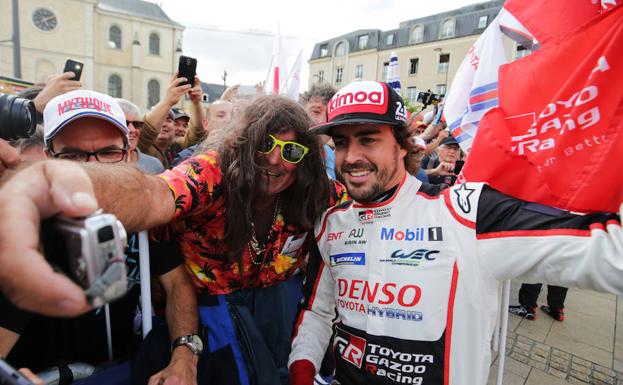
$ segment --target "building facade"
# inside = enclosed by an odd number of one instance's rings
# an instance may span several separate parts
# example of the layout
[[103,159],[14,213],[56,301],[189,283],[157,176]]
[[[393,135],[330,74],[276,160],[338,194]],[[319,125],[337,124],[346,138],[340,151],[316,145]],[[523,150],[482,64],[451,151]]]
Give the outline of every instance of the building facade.
[[[72,58],[85,64],[81,80],[84,87],[130,100],[143,108],[151,107],[163,96],[172,74],[177,67],[178,58],[181,53],[183,26],[171,20],[158,5],[141,0],[19,0],[19,20],[21,55],[21,79],[35,83],[43,81],[50,75],[62,73],[66,59]],[[0,0],[0,53],[0,75],[13,76],[12,9],[12,0]]]
[[[444,95],[465,55],[479,36],[497,15],[504,2],[500,0],[497,0],[463,7],[455,10],[399,23],[399,27],[388,32],[375,29],[359,30],[316,44],[309,62],[310,70],[310,85],[321,83],[329,83],[338,88],[356,80],[368,80],[387,81],[386,74],[392,52],[397,52],[403,96],[411,103],[415,102],[418,92],[427,90]],[[507,57],[511,59],[524,55],[526,51],[508,38],[504,42]]]

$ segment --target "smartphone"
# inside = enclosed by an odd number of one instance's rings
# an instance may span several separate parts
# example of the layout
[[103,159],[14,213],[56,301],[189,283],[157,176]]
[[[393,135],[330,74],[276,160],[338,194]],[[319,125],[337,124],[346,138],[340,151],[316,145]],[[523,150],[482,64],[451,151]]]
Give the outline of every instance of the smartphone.
[[83,68],[84,63],[71,59],[67,59],[64,66],[63,73],[71,71],[72,72],[76,75],[68,80],[73,80],[78,81],[80,80]]
[[196,73],[197,59],[190,57],[181,55],[179,59],[178,70],[178,77],[183,77],[187,79],[187,82],[181,84],[184,85],[188,84],[194,86],[195,77]]
[[461,160],[457,160],[455,163],[454,171],[453,171],[455,175],[459,175],[464,165],[465,161]]
[[17,370],[15,369],[2,359],[0,359],[0,385],[34,385],[32,382]]

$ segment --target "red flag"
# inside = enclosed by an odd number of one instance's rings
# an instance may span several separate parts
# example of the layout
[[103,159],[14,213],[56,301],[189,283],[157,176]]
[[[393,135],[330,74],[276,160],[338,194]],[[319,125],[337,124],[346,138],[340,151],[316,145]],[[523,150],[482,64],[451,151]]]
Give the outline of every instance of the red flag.
[[619,7],[598,17],[574,32],[553,39],[531,55],[501,68],[499,88],[500,107],[491,110],[483,119],[463,172],[467,180],[489,182],[494,188],[519,198],[577,211],[617,211],[623,199],[623,186],[620,168],[623,163],[623,46],[623,7]]

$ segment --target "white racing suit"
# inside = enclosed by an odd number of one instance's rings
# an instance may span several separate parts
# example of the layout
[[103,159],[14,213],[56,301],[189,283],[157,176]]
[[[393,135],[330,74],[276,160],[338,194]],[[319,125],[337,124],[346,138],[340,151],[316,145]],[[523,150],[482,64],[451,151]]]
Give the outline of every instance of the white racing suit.
[[407,175],[391,198],[382,203],[364,205],[348,202],[327,211],[316,226],[317,249],[310,257],[305,299],[295,327],[289,364],[306,360],[318,370],[332,332],[332,322],[337,308],[338,317],[335,327],[334,350],[336,361],[335,384],[415,384],[434,385],[483,384],[487,382],[490,364],[490,344],[495,325],[500,281],[518,277],[524,282],[543,282],[564,286],[574,286],[619,294],[623,293],[623,236],[618,215],[608,213],[580,216],[546,206],[524,202],[502,194],[483,184],[468,183],[453,187],[436,196],[427,195],[428,186]]

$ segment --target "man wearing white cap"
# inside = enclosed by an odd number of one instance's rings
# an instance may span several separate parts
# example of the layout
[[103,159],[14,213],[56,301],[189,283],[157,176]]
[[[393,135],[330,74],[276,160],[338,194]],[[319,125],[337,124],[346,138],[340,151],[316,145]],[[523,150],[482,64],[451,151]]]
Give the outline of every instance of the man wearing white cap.
[[[122,163],[128,162],[128,130],[124,113],[117,101],[107,95],[87,90],[77,90],[57,96],[46,105],[44,112],[44,140],[48,157],[79,162]],[[102,312],[92,312],[76,320],[61,321],[45,319],[35,319],[31,322],[33,316],[15,308],[0,296],[0,356],[6,356],[18,366],[28,366],[37,371],[48,367],[54,362],[60,360],[75,360],[95,364],[106,360],[105,338]],[[172,335],[194,334],[198,327],[195,295],[189,278],[182,265],[183,259],[175,242],[151,243],[151,272],[159,276],[166,293],[167,303],[167,324]],[[138,253],[138,237],[131,233],[126,251],[130,285],[126,296],[111,304],[110,313],[112,317],[113,349],[116,359],[126,359],[134,343],[133,321],[138,301]],[[195,381],[196,356],[186,349],[177,349],[168,366],[158,375],[177,378],[191,385]],[[26,327],[30,322],[34,325],[55,325],[59,333],[39,337],[38,355],[22,353],[28,350],[37,331]],[[73,347],[66,341],[64,352],[56,339],[62,335],[70,341],[80,341],[79,347]],[[13,348],[22,333],[26,336],[25,340]],[[49,344],[58,346],[48,348]],[[80,348],[86,348],[87,354]]]

